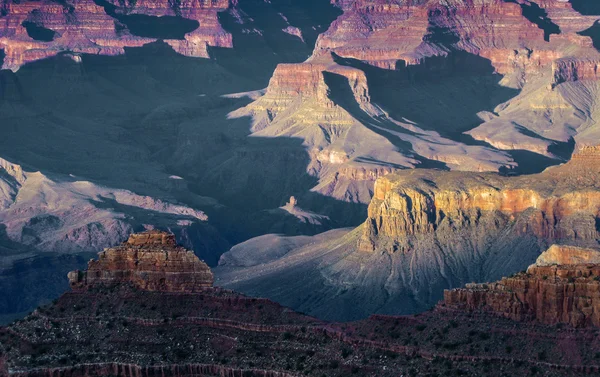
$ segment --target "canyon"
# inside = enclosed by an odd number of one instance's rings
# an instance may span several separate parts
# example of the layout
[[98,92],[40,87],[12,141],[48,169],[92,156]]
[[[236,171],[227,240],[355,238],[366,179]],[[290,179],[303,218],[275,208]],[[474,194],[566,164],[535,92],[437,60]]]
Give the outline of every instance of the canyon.
[[369,206],[367,220],[358,228],[326,232],[306,241],[295,237],[272,236],[238,245],[222,256],[219,266],[215,271],[217,284],[254,296],[267,297],[304,313],[331,320],[357,320],[372,314],[409,314],[428,310],[442,298],[444,289],[455,288],[471,282],[491,282],[524,269],[552,244],[597,248],[600,237],[598,226],[600,207],[599,181],[600,151],[598,147],[581,148],[566,164],[549,168],[539,174],[508,177],[493,173],[445,172],[417,169],[390,174],[378,179],[375,185],[375,194]]
[[444,305],[449,308],[476,311],[488,311],[516,320],[534,320],[548,324],[568,324],[574,327],[597,326],[600,322],[598,310],[599,274],[597,268],[600,252],[596,249],[586,249],[554,245],[546,251],[525,271],[503,279],[497,283],[481,284],[469,284],[464,288],[444,292]]
[[[212,286],[211,270],[190,252],[174,243],[174,234],[152,231],[133,235],[122,245],[99,253],[99,260],[91,260],[88,271],[72,273],[68,276],[88,276],[88,282],[82,287],[78,279],[72,290],[50,304],[38,308],[25,318],[0,329],[0,375],[25,377],[94,375],[153,376],[252,376],[261,377],[322,376],[396,376],[400,373],[409,376],[457,373],[467,376],[500,376],[536,374],[551,376],[595,375],[600,371],[595,355],[600,346],[595,327],[551,326],[524,316],[516,320],[458,306],[463,301],[456,292],[432,310],[415,316],[387,316],[375,315],[361,321],[344,323],[326,322],[298,313],[266,299],[247,297],[235,292]],[[554,269],[571,268],[570,263],[586,263],[593,271],[598,269],[599,251],[558,247],[554,247],[538,259],[538,268],[553,263]],[[170,275],[170,284],[155,285],[156,277]],[[575,300],[578,294],[575,290],[565,290],[565,299]],[[547,315],[561,313],[548,306]],[[539,297],[540,302],[551,303],[550,298]],[[99,280],[89,281],[91,276],[104,276]],[[190,279],[189,271],[194,271],[196,279]]]
[[21,1],[4,0],[0,6],[0,122],[3,132],[0,141],[0,284],[10,298],[0,302],[0,323],[16,318],[67,290],[66,271],[83,269],[90,253],[125,242],[131,233],[152,229],[170,230],[183,245],[215,268],[215,282],[251,295],[264,296],[321,319],[361,319],[374,313],[411,314],[434,306],[445,290],[473,282],[490,282],[524,269],[552,244],[597,248],[598,228],[596,149],[581,150],[598,142],[598,23],[600,12],[577,1],[525,0],[420,0],[404,1],[358,0],[117,1],[113,0]]

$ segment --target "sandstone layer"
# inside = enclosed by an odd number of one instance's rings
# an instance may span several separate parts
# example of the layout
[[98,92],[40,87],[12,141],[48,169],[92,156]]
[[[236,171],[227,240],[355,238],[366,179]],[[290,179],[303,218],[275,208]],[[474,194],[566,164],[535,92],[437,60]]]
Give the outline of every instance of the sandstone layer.
[[490,217],[503,218],[516,225],[514,236],[531,235],[541,239],[558,240],[569,240],[596,243],[598,238],[598,230],[596,226],[600,212],[600,198],[598,174],[600,170],[600,147],[582,148],[571,161],[561,166],[550,168],[538,175],[515,177],[454,173],[412,172],[398,176],[390,175],[379,180],[376,184],[374,197],[369,207],[369,218],[359,247],[367,252],[377,249],[377,242],[398,240],[402,244],[404,237],[419,234],[432,234],[448,225],[455,230],[470,227]]
[[600,252],[596,249],[587,249],[559,246],[555,245],[541,255],[536,262],[528,268],[526,272],[521,272],[494,283],[484,284],[469,284],[464,288],[444,291],[444,306],[455,309],[474,311],[484,311],[520,321],[537,321],[547,324],[565,323],[577,327],[600,326],[600,270],[599,266]]
[[[264,96],[248,106],[232,113],[230,117],[252,116],[254,137],[294,137],[302,139],[310,156],[308,172],[320,180],[312,190],[345,201],[368,203],[375,179],[401,169],[419,167],[474,171],[496,171],[523,165],[526,170],[528,162],[513,156],[512,151],[525,150],[556,160],[564,156],[553,151],[574,139],[582,145],[593,141],[596,134],[589,102],[581,103],[587,92],[596,93],[595,89],[565,87],[583,82],[596,82],[596,68],[600,55],[593,45],[593,38],[580,33],[593,25],[596,17],[579,15],[568,2],[549,1],[457,0],[448,1],[425,0],[397,3],[382,1],[334,1],[344,11],[318,39],[312,57],[302,64],[280,64],[275,71]],[[488,145],[482,146],[458,136],[462,131]],[[509,95],[508,87],[522,89],[520,96]],[[451,98],[464,99],[455,103]],[[431,76],[440,81],[431,82]]]
[[213,276],[208,266],[197,258],[193,252],[177,246],[175,235],[159,231],[149,231],[143,233],[130,235],[129,239],[120,246],[113,248],[109,248],[98,254],[100,259],[90,261],[86,272],[74,271],[69,273],[69,280],[72,288],[78,290],[90,289],[99,285],[110,286],[122,284],[130,284],[142,290],[166,292],[196,292],[212,286]]

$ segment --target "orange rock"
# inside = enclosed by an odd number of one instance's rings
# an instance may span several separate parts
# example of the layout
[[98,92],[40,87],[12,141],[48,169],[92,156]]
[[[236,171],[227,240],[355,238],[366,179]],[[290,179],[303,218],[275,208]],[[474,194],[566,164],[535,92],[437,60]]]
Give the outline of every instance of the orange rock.
[[380,237],[399,238],[409,235],[435,232],[442,222],[451,223],[454,229],[469,227],[485,214],[499,213],[522,226],[516,228],[517,234],[530,235],[551,241],[562,240],[595,241],[599,236],[596,222],[600,212],[600,148],[588,147],[575,154],[572,160],[567,164],[548,169],[544,172],[533,176],[507,177],[491,174],[452,172],[410,171],[387,175],[376,181],[373,198],[369,206],[367,219],[359,245],[360,250],[373,251]]

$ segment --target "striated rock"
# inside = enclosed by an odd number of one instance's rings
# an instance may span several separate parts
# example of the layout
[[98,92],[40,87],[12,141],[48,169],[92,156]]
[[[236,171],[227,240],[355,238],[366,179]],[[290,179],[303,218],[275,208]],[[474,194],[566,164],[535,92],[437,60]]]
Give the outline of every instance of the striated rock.
[[596,226],[597,217],[600,213],[600,182],[597,175],[600,171],[599,148],[584,148],[567,164],[549,169],[535,176],[507,177],[458,173],[446,173],[412,172],[407,174],[386,176],[376,182],[374,196],[369,208],[369,214],[359,246],[361,250],[374,250],[383,239],[399,239],[410,235],[434,233],[448,224],[456,230],[470,227],[487,217],[501,216],[508,219],[508,223],[522,224],[514,228],[518,235],[532,235],[538,238],[553,240],[575,240],[594,242],[598,237]]
[[[0,375],[23,377],[77,377],[94,376],[155,377],[213,376],[232,377],[276,377],[311,376],[343,377],[348,375],[392,377],[422,371],[438,375],[450,369],[460,370],[462,375],[472,377],[480,376],[527,375],[534,368],[549,377],[575,376],[600,372],[595,356],[599,347],[594,340],[597,329],[559,328],[541,324],[519,323],[482,312],[470,313],[445,306],[414,316],[395,316],[374,315],[365,320],[348,323],[324,322],[293,311],[266,299],[246,297],[235,292],[213,287],[193,292],[151,291],[137,288],[125,281],[110,287],[99,285],[97,289],[68,292],[47,306],[40,307],[25,318],[0,329]],[[154,232],[131,236],[130,246],[148,250],[173,247],[174,243],[169,234]],[[186,269],[175,269],[173,273],[182,273]]]
[[[229,0],[211,1],[190,1],[173,3],[165,1],[140,1],[127,4],[116,1],[114,5],[107,2],[104,8],[91,0],[75,0],[59,3],[46,0],[19,2],[6,0],[0,20],[0,48],[4,49],[6,55],[2,68],[15,71],[24,64],[59,54],[64,51],[76,53],[108,55],[123,55],[125,47],[138,47],[156,40],[156,38],[139,37],[132,34],[124,23],[123,15],[135,14],[150,17],[175,16],[197,21],[200,26],[188,33],[181,40],[165,39],[177,52],[187,56],[208,57],[207,46],[232,47],[232,36],[224,31],[219,23],[217,13],[229,8]],[[30,25],[46,33],[43,35],[32,35],[26,27]],[[105,7],[112,7],[110,15],[105,11]]]
[[132,234],[126,242],[114,248],[109,248],[100,253],[97,261],[89,261],[87,272],[73,271],[68,274],[71,287],[76,290],[84,290],[101,285],[113,285],[129,283],[140,289],[152,291],[171,292],[195,292],[212,286],[213,276],[208,266],[197,258],[193,252],[178,246],[173,234],[153,230],[138,234]]
[[448,307],[461,310],[484,311],[520,321],[537,321],[547,324],[566,323],[576,327],[592,326],[600,326],[600,250],[577,248],[554,245],[540,256],[537,261],[525,271],[504,279],[496,283],[484,284],[469,284],[464,288],[444,291],[444,304]]
[[238,245],[230,254],[224,254],[215,274],[220,285],[243,292],[267,297],[306,313],[331,320],[351,320],[364,318],[371,314],[416,313],[430,308],[442,298],[444,289],[460,287],[467,283],[495,281],[526,268],[553,243],[598,249],[600,212],[599,148],[582,148],[567,164],[550,168],[539,174],[519,176],[506,176],[490,173],[429,171],[424,169],[407,170],[387,175],[378,179],[365,224],[352,230],[329,232],[289,248],[294,239],[281,237],[275,242],[262,242],[260,263],[228,264],[231,259],[239,260],[245,251],[255,255],[256,244],[250,242]]
[[534,267],[545,267],[557,265],[560,266],[569,265],[592,264],[600,264],[600,252],[596,250],[580,248],[569,246],[563,246],[553,245],[548,250],[541,254],[536,261]]

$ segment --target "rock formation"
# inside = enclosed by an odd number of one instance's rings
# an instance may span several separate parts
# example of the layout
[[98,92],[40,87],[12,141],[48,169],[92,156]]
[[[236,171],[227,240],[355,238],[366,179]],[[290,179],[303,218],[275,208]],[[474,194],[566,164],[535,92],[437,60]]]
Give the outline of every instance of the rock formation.
[[[351,323],[327,323],[295,312],[266,299],[246,297],[232,291],[207,286],[194,292],[187,290],[149,290],[121,277],[137,276],[150,254],[164,255],[182,252],[167,233],[149,232],[136,235],[110,255],[132,256],[131,249],[137,249],[140,264],[119,262],[122,274],[109,285],[101,284],[67,293],[49,305],[39,308],[22,320],[0,329],[0,375],[22,377],[114,376],[139,377],[223,376],[270,377],[318,376],[339,377],[351,375],[391,377],[399,374],[411,376],[454,373],[457,369],[462,376],[482,376],[527,375],[532,370],[551,377],[597,374],[600,370],[595,356],[600,346],[593,340],[597,329],[556,328],[545,325],[520,323],[481,312],[474,313],[442,306],[417,316],[377,316]],[[176,276],[188,273],[189,262],[162,265]],[[114,275],[116,270],[105,264],[104,272]],[[211,274],[205,265],[202,273]],[[581,255],[582,251],[570,253]]]
[[[186,34],[183,40],[171,39],[165,40],[178,52],[186,56],[208,57],[207,46],[232,47],[231,35],[225,32],[219,23],[217,13],[229,8],[229,0],[222,0],[217,2],[195,1],[173,3],[165,1],[145,1],[125,3],[118,2],[114,4],[106,3],[112,10],[111,15],[107,14],[105,8],[91,0],[77,0],[60,3],[44,0],[22,2],[7,0],[4,4],[0,20],[0,48],[5,50],[5,56],[2,68],[16,70],[24,64],[68,51],[75,54],[119,55],[124,53],[124,48],[140,46],[157,39],[136,36],[131,33],[119,15],[144,15],[148,17],[175,16],[197,21],[201,26]],[[27,28],[36,28],[46,35],[34,34]]]
[[[89,264],[87,289],[81,289],[78,272],[77,290],[65,294],[50,305],[38,308],[25,319],[0,330],[0,375],[26,377],[95,375],[100,376],[205,376],[291,377],[302,375],[339,377],[348,375],[392,377],[398,374],[441,373],[456,368],[464,376],[502,376],[504,372],[522,376],[533,367],[551,377],[599,372],[600,367],[593,362],[598,345],[586,341],[594,332],[582,330],[573,338],[573,329],[559,329],[541,325],[518,324],[503,318],[492,319],[479,312],[474,315],[462,310],[442,306],[416,317],[373,316],[366,320],[352,323],[326,323],[292,311],[268,300],[251,298],[213,286],[211,271],[194,257],[180,258],[179,252],[189,256],[188,252],[177,246],[171,234],[161,232],[147,232],[131,236],[128,242],[114,249],[102,252],[99,262]],[[201,267],[197,282],[208,283],[200,289],[171,289],[178,285],[165,284],[161,289],[151,289],[160,262],[162,272],[179,278],[189,273],[190,266]],[[98,284],[89,282],[90,276],[100,271],[111,278]],[[534,337],[535,345],[523,348],[513,355],[513,348]],[[586,255],[584,250],[569,250],[569,257]],[[574,346],[568,351],[562,345],[563,341]],[[543,257],[548,263],[557,253]],[[571,357],[576,357],[579,363],[573,363]]]
[[598,238],[596,224],[600,210],[600,182],[597,177],[600,170],[600,148],[588,147],[576,153],[571,161],[561,166],[548,169],[539,175],[516,177],[454,173],[413,172],[396,176],[390,175],[379,180],[376,184],[374,197],[369,207],[369,215],[359,249],[373,251],[382,240],[396,240],[402,244],[405,237],[417,234],[432,234],[448,225],[456,231],[473,226],[491,216],[516,224],[514,236],[531,235],[541,239],[558,240],[570,240],[595,243]]
[[600,251],[596,249],[586,249],[554,245],[540,256],[535,263],[528,268],[526,272],[521,272],[495,283],[477,284],[469,284],[464,288],[444,291],[444,305],[452,309],[475,311],[484,311],[520,321],[529,321],[533,320],[548,324],[566,323],[576,327],[600,326]]
[[[470,282],[490,282],[524,269],[552,244],[597,248],[600,237],[598,226],[600,211],[599,148],[587,147],[579,150],[567,164],[550,168],[539,174],[524,176],[506,176],[489,173],[443,172],[420,169],[398,172],[378,179],[366,222],[355,230],[324,233],[310,242],[304,242],[290,250],[285,246],[287,239],[263,244],[265,258],[234,265],[226,262],[231,259],[242,260],[244,245],[236,247],[231,258],[226,254],[222,257],[223,265],[215,270],[217,281],[223,286],[249,294],[267,297],[312,315],[334,320],[359,319],[373,313],[410,313],[426,310],[440,300],[444,289],[455,288]],[[257,248],[248,241],[247,247]]]
[[[377,178],[404,168],[423,167],[443,167],[453,170],[494,171],[519,164],[510,155],[448,136],[448,128],[458,131],[468,131],[471,136],[501,150],[525,149],[551,158],[558,158],[550,149],[555,144],[565,143],[579,135],[581,144],[593,140],[593,135],[586,136],[585,126],[575,132],[567,125],[582,121],[575,115],[582,110],[572,93],[584,95],[583,89],[567,93],[537,93],[539,88],[555,87],[564,82],[596,80],[595,67],[600,60],[600,55],[593,46],[593,38],[577,34],[594,24],[594,17],[580,15],[566,2],[549,1],[459,0],[446,1],[424,0],[393,4],[383,1],[335,1],[344,12],[318,39],[310,60],[300,64],[281,64],[276,68],[265,95],[245,108],[232,113],[231,117],[252,116],[254,136],[275,137],[297,137],[304,140],[311,159],[307,171],[321,180],[314,191],[343,200],[367,203]],[[460,76],[478,77],[475,90],[482,90],[481,80],[502,80],[502,86],[524,88],[522,100],[511,102],[482,103],[482,98],[493,98],[497,88],[490,84],[490,91],[474,95],[473,100],[479,122],[463,115],[472,109],[461,109],[456,116],[451,112],[462,104],[446,104],[438,113],[422,101],[449,102],[448,96],[460,95],[470,89],[442,95],[447,86],[470,84],[454,82],[433,85],[426,80],[431,75],[445,79]],[[543,107],[556,114],[552,125],[535,124]],[[537,130],[553,129],[552,135],[544,135]],[[560,109],[572,109],[573,115],[567,117]],[[415,97],[425,92],[427,97],[413,103]],[[410,112],[405,108],[423,106]],[[554,100],[539,101],[548,97],[558,97]],[[564,103],[557,109],[555,102]]]
[[109,248],[100,253],[97,261],[89,261],[87,272],[75,271],[69,273],[69,279],[71,287],[76,290],[90,289],[99,285],[109,286],[129,283],[142,290],[166,292],[194,292],[212,287],[213,276],[208,266],[197,258],[193,252],[177,246],[174,235],[159,231],[148,231],[143,233],[130,235],[129,239],[121,245],[114,248]]

